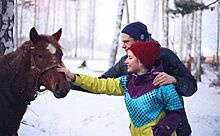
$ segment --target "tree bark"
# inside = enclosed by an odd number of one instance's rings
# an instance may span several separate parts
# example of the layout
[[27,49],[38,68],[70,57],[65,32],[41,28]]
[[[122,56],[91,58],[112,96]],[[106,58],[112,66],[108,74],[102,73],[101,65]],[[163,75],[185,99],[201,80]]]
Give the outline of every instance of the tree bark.
[[163,24],[163,44],[161,44],[165,47],[169,48],[169,38],[168,40],[169,36],[169,21],[168,8],[169,0],[163,0],[162,9],[162,16],[163,14],[162,18],[163,22],[162,20]]
[[77,57],[78,55],[77,56],[78,44],[78,17],[80,6],[79,8],[80,4],[79,0],[75,0],[75,56],[73,57]]
[[160,3],[158,0],[155,0],[153,3],[153,14],[152,12],[153,16],[151,25],[152,27],[152,33],[153,31],[154,35],[158,35],[158,30],[159,32],[158,28],[159,30],[158,25],[158,20],[159,16],[158,18],[159,13],[158,6]]
[[201,81],[201,73],[202,75],[201,66],[201,41],[202,25],[202,11],[198,11],[197,14],[198,14],[197,19],[198,19],[197,26],[198,26],[197,35],[198,37],[196,47],[196,69],[195,78],[198,80],[196,81]]
[[179,56],[180,60],[183,60],[183,45],[185,40],[184,35],[185,37],[185,30],[184,32],[185,28],[185,17],[186,16],[182,15],[181,29],[181,37],[180,41],[181,39],[179,50]]
[[218,26],[217,31],[217,45],[216,58],[217,56],[216,61],[217,63],[216,70],[219,71],[219,62],[220,64],[219,59],[219,49],[220,37],[219,39],[220,35],[220,1],[218,1],[218,6],[217,13],[218,17],[217,22],[217,28]]
[[51,10],[50,7],[50,0],[48,0],[46,12],[45,26],[45,28],[44,32],[47,33],[48,33],[48,28],[49,24],[48,26],[49,22],[50,10]]
[[[191,53],[192,49],[192,43],[193,31],[194,17],[194,13],[189,14],[185,15],[187,16],[187,23],[186,27],[187,25],[186,30],[187,30],[186,33],[186,54],[185,59],[187,62],[187,63],[191,65],[191,61],[192,57]],[[192,69],[188,67],[189,71],[190,70]]]
[[18,4],[17,0],[15,0],[15,24],[13,25],[15,25],[14,29],[15,27],[14,41],[14,45],[17,49],[18,45]]
[[95,26],[96,12],[95,13],[96,9],[95,11],[96,4],[96,0],[90,0],[90,15],[91,13],[90,19],[89,21],[91,22],[89,28],[89,32],[91,35],[87,38],[89,38],[88,42],[89,40],[91,50],[90,51],[89,56],[91,53],[91,58],[94,58],[94,44],[95,30]]
[[53,24],[52,25],[53,31],[55,31],[56,21],[56,8],[57,8],[56,4],[57,4],[56,0],[54,0],[53,3],[53,11],[54,9],[52,20],[53,18]]
[[128,4],[128,0],[125,0],[126,13],[127,19],[127,24],[131,23],[130,22],[129,7]]
[[14,1],[12,0],[1,0],[0,3],[0,35],[0,55],[6,54],[12,51],[13,51],[14,47],[13,42],[13,32],[14,18],[14,14],[13,10],[14,6]]
[[124,6],[125,3],[124,0],[120,0],[118,4],[119,4],[118,6],[118,10],[116,22],[115,34],[114,35],[113,43],[110,55],[109,64],[109,66],[111,66],[115,64],[117,53],[118,48],[118,44],[120,32],[122,19]]
[[134,0],[134,6],[133,4],[134,11],[133,15],[134,13],[133,19],[135,22],[136,18],[136,6],[137,8],[136,4],[136,0]]

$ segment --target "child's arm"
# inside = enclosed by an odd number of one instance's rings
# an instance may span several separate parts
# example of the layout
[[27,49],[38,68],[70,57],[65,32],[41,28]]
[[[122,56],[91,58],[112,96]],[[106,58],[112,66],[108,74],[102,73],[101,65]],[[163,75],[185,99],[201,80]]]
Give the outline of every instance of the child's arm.
[[164,105],[166,112],[166,116],[158,122],[158,124],[154,127],[153,128],[154,136],[170,136],[175,130],[178,124],[181,123],[184,118],[185,114],[183,113],[185,112],[183,106],[175,89],[174,85],[167,85],[162,87],[162,97]]
[[67,79],[71,80],[71,82],[75,85],[82,87],[84,89],[89,90],[89,92],[96,93],[106,94],[111,95],[115,95],[120,96],[124,94],[123,89],[120,84],[119,80],[113,78],[101,79],[88,76],[81,74],[82,75],[74,74],[63,65],[59,65],[57,69],[58,72],[64,73],[67,78]]
[[124,93],[123,88],[122,88],[118,79],[110,78],[104,79],[100,79],[96,77],[92,77],[85,75],[82,74],[78,75],[77,73],[75,80],[74,82],[73,80],[73,84],[81,87],[94,93],[98,93],[111,95],[122,96]]
[[175,131],[178,124],[181,123],[184,118],[183,118],[185,114],[184,115],[184,111],[183,109],[179,109],[179,110],[170,111],[166,111],[166,116],[164,118],[159,121],[157,125],[153,127],[153,130],[154,136],[171,136],[171,134]]

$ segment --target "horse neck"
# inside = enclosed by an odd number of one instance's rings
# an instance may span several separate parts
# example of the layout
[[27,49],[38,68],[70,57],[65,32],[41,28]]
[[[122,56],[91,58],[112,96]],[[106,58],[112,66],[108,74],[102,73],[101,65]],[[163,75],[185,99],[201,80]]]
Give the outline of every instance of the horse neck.
[[1,79],[6,80],[8,81],[6,82],[13,82],[14,77],[15,79],[16,74],[23,72],[26,72],[23,70],[28,70],[24,67],[28,67],[26,62],[24,62],[28,60],[23,58],[25,57],[24,56],[29,53],[24,49],[23,50],[19,49],[18,51],[14,51],[6,55],[1,56],[0,61],[1,70],[0,73]]
[[25,43],[14,52],[8,54],[3,57],[3,58],[5,65],[5,74],[1,73],[2,76],[7,78],[2,80],[8,82],[5,84],[10,85],[13,87],[10,87],[13,94],[19,99],[21,99],[19,101],[24,104],[28,104],[35,98],[36,92],[34,87],[35,85],[35,77],[31,71],[31,52],[30,54],[28,43]]

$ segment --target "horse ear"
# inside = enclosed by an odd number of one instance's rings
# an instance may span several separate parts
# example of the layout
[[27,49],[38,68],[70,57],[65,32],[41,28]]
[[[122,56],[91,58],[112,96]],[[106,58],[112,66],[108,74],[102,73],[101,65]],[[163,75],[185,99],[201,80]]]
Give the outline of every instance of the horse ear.
[[30,31],[30,35],[29,33],[30,37],[30,39],[34,44],[38,42],[39,40],[39,35],[34,26]]
[[61,28],[55,33],[51,35],[54,37],[58,42],[60,38],[62,33],[62,28]]

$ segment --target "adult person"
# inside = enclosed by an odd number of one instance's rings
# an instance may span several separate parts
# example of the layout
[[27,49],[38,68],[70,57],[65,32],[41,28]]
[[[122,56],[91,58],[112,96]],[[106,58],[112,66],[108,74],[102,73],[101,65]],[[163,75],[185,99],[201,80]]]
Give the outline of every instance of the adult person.
[[[159,86],[171,83],[175,84],[175,87],[177,92],[180,96],[183,103],[183,100],[182,96],[186,96],[188,97],[193,95],[197,90],[197,82],[185,66],[179,59],[176,54],[172,51],[170,49],[161,47],[160,50],[160,59],[164,67],[164,72],[155,72],[156,76],[153,82],[155,86],[159,85]],[[140,22],[133,22],[124,27],[121,33],[122,48],[127,52],[129,45],[138,41],[154,41],[153,37],[152,39],[150,33],[148,33],[148,30],[146,25]],[[127,57],[127,55],[125,55],[113,66],[101,76],[101,78],[105,78],[112,77],[116,78],[117,77],[128,74],[127,70],[127,66],[124,63]],[[176,130],[178,136],[188,136],[192,133],[191,128],[188,122],[188,120],[186,115],[185,113],[185,118],[183,122],[178,125]]]
[[160,54],[160,46],[158,42],[135,42],[128,47],[128,56],[125,62],[127,66],[128,75],[125,75],[118,78],[112,78],[102,79],[91,77],[81,74],[80,75],[71,73],[69,70],[62,66],[60,66],[57,70],[64,73],[67,77],[69,79],[75,84],[94,93],[113,95],[120,96],[124,96],[125,103],[128,111],[131,123],[130,130],[132,136],[176,136],[175,130],[178,124],[183,120],[184,116],[184,111],[182,103],[177,93],[173,84],[164,85],[157,87],[152,84],[153,80],[156,75],[152,72],[163,72],[163,66],[160,62],[159,58]]
[[[161,47],[160,50],[160,59],[162,63],[164,68],[164,72],[155,72],[156,77],[153,81],[154,86],[159,86],[167,84],[172,83],[175,85],[176,90],[180,97],[183,103],[183,99],[182,96],[186,96],[188,97],[193,95],[197,90],[197,82],[195,79],[184,65],[179,59],[175,53],[170,50],[171,49]],[[140,22],[133,22],[124,27],[121,33],[122,48],[127,52],[128,49],[131,44],[140,41],[154,41],[153,37],[152,39],[150,33],[148,33],[148,30],[146,25]],[[127,65],[123,62],[127,59],[127,55],[125,55],[113,66],[100,77],[101,78],[106,78],[110,77],[115,78],[120,77],[120,76],[129,74],[127,70]],[[180,123],[177,127],[176,131],[178,136],[189,136],[192,132],[189,124],[188,121],[186,114],[185,115],[184,121]],[[71,89],[75,89],[79,90],[81,89],[76,86],[71,86]]]

